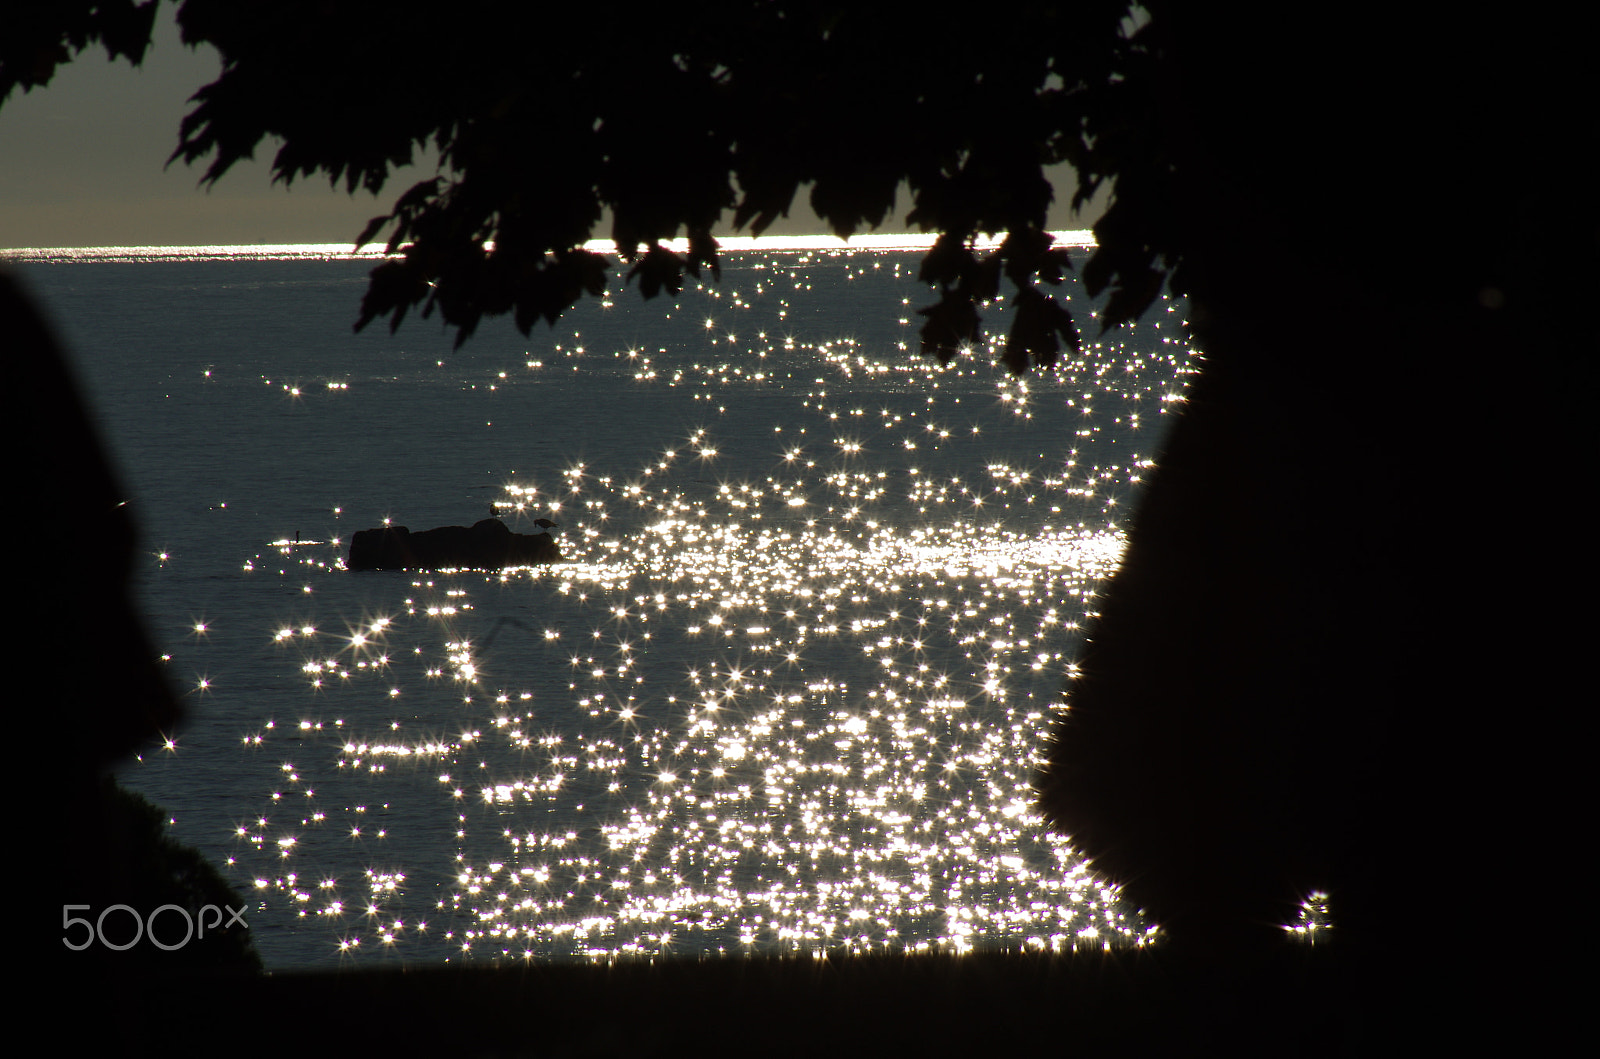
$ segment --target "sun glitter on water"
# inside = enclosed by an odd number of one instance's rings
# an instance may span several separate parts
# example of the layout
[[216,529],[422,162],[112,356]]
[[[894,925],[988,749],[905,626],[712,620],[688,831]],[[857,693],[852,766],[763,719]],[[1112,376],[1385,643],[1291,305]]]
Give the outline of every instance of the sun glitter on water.
[[[1144,325],[1143,340],[1087,348],[1054,374],[1018,381],[993,368],[997,349],[944,369],[913,359],[909,316],[893,335],[803,338],[804,299],[786,295],[843,268],[853,281],[910,284],[909,258],[801,254],[705,292],[710,312],[677,311],[694,337],[659,346],[591,327],[521,361],[524,374],[491,370],[461,388],[501,401],[563,364],[615,365],[617,386],[647,389],[691,409],[694,419],[675,435],[647,438],[648,457],[625,464],[597,459],[592,444],[563,466],[505,476],[487,506],[519,533],[546,517],[565,559],[551,568],[353,575],[341,569],[340,534],[283,532],[246,565],[247,577],[303,582],[304,598],[270,620],[260,642],[300,690],[294,713],[249,723],[233,745],[282,763],[237,823],[233,865],[256,895],[254,930],[318,938],[329,958],[417,960],[900,949],[1063,948],[1143,943],[1150,932],[1038,817],[1030,787],[1082,623],[1123,548],[1117,521],[1159,438],[1158,424],[1188,365],[1171,320]],[[599,418],[568,427],[579,436],[625,426]],[[248,708],[219,678],[209,696]],[[733,316],[761,311],[782,318],[730,326]],[[348,399],[305,391],[304,402]]]

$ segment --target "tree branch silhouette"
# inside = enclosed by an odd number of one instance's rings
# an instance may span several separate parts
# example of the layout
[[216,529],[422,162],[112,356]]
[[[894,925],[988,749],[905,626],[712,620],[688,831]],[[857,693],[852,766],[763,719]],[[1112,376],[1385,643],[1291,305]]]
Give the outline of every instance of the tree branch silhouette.
[[[430,146],[438,151],[440,174],[405,191],[356,238],[358,247],[381,241],[393,259],[375,268],[355,327],[438,314],[464,344],[485,316],[509,315],[524,333],[604,289],[607,260],[586,248],[609,211],[609,239],[645,298],[680,290],[684,275],[720,274],[714,228],[726,211],[755,236],[790,211],[803,186],[817,215],[841,238],[883,224],[903,183],[911,188],[910,224],[941,237],[922,270],[940,300],[923,312],[922,349],[946,361],[979,335],[981,306],[998,297],[997,272],[1013,285],[1019,311],[1005,360],[1013,373],[1052,362],[1057,348],[1078,343],[1072,312],[1048,292],[1070,264],[1043,229],[1053,192],[1044,167],[1070,160],[1084,178],[1077,205],[1115,174],[1107,138],[1141,46],[1125,34],[1127,0],[1015,4],[977,38],[960,35],[916,5],[714,0],[685,9],[643,8],[631,13],[626,33],[599,33],[581,10],[544,9],[524,32],[510,32],[511,6],[491,0],[464,0],[443,13],[434,4],[185,1],[178,17],[187,44],[215,46],[224,61],[221,76],[195,94],[171,160],[204,167],[202,183],[211,184],[274,140],[273,180],[326,179],[336,186],[383,193],[393,173]],[[89,15],[62,4],[59,32],[35,30],[0,65],[0,92],[49,80],[34,56],[78,52],[97,38],[136,62],[142,56],[112,4]],[[1160,291],[1147,254],[1112,248],[1091,275],[1113,293],[1104,327],[1136,317]],[[1005,233],[1012,237],[980,260],[974,238]],[[146,39],[155,2],[138,7]],[[689,243],[681,254],[663,244],[681,236]]]

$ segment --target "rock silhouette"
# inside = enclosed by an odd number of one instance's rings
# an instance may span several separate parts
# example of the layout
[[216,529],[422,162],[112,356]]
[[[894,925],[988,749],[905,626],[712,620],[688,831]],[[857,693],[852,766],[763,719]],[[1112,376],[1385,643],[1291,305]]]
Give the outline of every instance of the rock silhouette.
[[413,533],[405,526],[380,527],[357,532],[352,538],[347,565],[351,571],[378,570],[500,569],[510,566],[543,565],[561,561],[562,555],[549,533],[517,534],[496,518],[486,518],[469,527],[449,526]]

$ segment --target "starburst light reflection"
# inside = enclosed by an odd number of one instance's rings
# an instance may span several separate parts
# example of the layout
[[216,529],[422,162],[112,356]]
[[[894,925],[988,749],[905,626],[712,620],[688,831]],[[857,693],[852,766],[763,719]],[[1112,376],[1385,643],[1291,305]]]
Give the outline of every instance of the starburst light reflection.
[[[247,566],[246,578],[296,577],[314,588],[260,621],[259,652],[292,677],[273,718],[251,713],[247,695],[219,677],[210,694],[252,720],[223,740],[245,763],[266,754],[290,761],[236,807],[229,853],[264,929],[317,938],[330,961],[503,959],[697,953],[1079,947],[1142,943],[1149,931],[1037,816],[1031,786],[1083,621],[1124,547],[1118,523],[1188,365],[1174,322],[1140,328],[1143,344],[1089,345],[1053,373],[1018,383],[999,366],[1003,312],[992,345],[944,368],[906,355],[910,331],[805,339],[801,292],[841,261],[811,253],[745,262],[756,278],[711,321],[688,312],[676,344],[641,344],[630,326],[612,343],[597,324],[526,357],[529,388],[561,357],[615,363],[616,382],[687,410],[674,428],[640,438],[631,459],[596,452],[496,475],[492,511],[521,533],[535,517],[557,515],[561,564],[496,571],[345,573],[332,546],[282,534]],[[914,269],[901,262],[851,282],[850,298],[910,287]],[[518,393],[519,373],[484,369],[501,403]],[[740,427],[739,408],[755,405],[759,422]]]

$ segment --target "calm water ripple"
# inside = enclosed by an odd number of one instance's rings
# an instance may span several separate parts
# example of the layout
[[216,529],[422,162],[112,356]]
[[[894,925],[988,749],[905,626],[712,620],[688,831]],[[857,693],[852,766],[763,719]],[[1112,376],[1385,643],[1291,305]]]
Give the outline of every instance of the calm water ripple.
[[[1147,930],[1038,818],[1029,786],[1083,620],[1122,549],[1118,526],[1189,368],[1175,307],[1041,377],[1008,379],[989,348],[944,370],[918,360],[914,252],[730,253],[721,283],[666,305],[624,290],[529,338],[490,326],[460,353],[428,322],[396,335],[349,333],[368,262],[310,256],[39,260],[23,267],[70,343],[144,525],[149,554],[141,598],[193,710],[191,725],[123,773],[172,814],[176,836],[206,851],[252,899],[251,928],[269,966],[677,953],[1137,943]],[[350,535],[387,519],[415,530],[477,521],[494,511],[520,533],[551,517],[564,563],[502,572],[348,573],[342,563]],[[1080,328],[1096,332],[1085,297],[1069,283]]]

